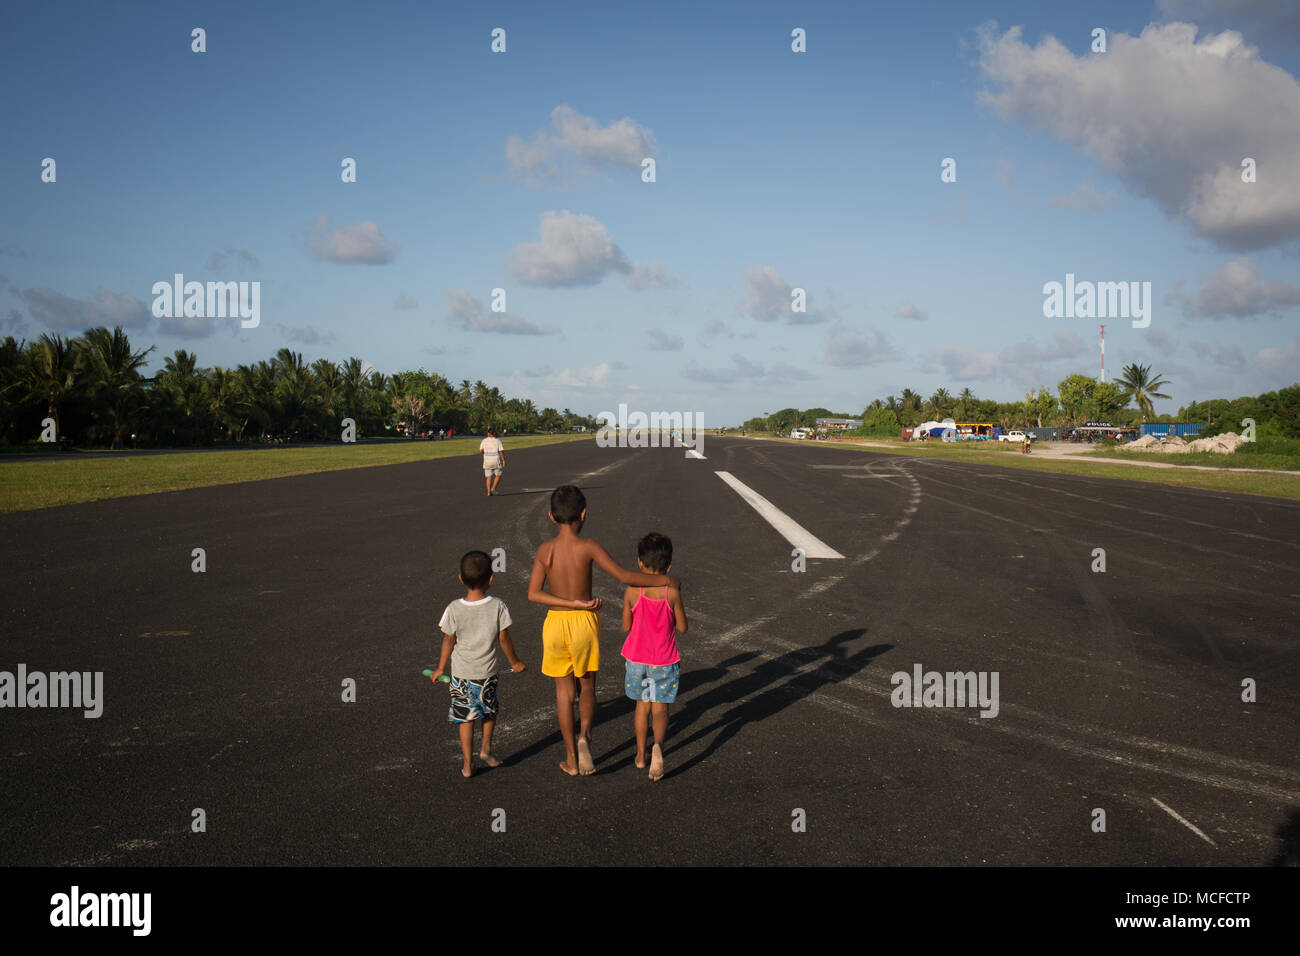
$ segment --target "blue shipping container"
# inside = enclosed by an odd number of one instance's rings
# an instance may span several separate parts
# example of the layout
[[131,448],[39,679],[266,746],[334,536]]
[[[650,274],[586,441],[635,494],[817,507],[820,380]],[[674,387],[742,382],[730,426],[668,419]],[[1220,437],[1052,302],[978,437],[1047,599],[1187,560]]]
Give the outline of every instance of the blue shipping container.
[[1151,435],[1158,438],[1173,435],[1180,437],[1194,436],[1207,426],[1203,423],[1144,423],[1139,426],[1139,436]]

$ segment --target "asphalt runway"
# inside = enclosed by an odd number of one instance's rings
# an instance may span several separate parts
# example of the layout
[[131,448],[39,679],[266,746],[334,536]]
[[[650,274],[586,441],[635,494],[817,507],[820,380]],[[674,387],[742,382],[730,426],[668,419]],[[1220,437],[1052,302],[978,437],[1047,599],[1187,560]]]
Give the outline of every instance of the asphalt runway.
[[[1300,831],[1300,502],[821,447],[707,437],[702,461],[674,449],[604,449],[589,441],[510,452],[501,497],[486,498],[477,457],[418,462],[120,499],[0,516],[2,670],[104,672],[104,715],[87,720],[80,710],[0,709],[0,861],[6,865],[552,864],[1213,865],[1296,864]],[[632,702],[623,698],[619,584],[594,572],[604,609],[592,777],[562,776],[552,680],[540,674],[541,606],[526,601],[532,553],[549,536],[548,491],[562,482],[583,486],[590,505],[585,533],[633,568],[637,538],[654,529],[673,538],[689,621],[662,782],[633,767]],[[445,690],[418,673],[437,661],[442,608],[463,593],[455,574],[464,550],[500,548],[508,561],[491,590],[511,607],[514,643],[530,670],[502,678],[496,751],[506,764],[463,781]],[[998,674],[997,716],[969,707],[894,707],[891,674],[924,670]],[[717,472],[725,471],[843,557],[808,559],[806,572],[792,571],[792,545]],[[192,548],[206,549],[207,572],[191,572]],[[344,678],[356,680],[357,702],[341,701]],[[205,811],[207,832],[191,832],[193,809]],[[1242,702],[1244,679],[1256,682],[1257,701]],[[1095,548],[1105,549],[1106,572],[1093,572]]]

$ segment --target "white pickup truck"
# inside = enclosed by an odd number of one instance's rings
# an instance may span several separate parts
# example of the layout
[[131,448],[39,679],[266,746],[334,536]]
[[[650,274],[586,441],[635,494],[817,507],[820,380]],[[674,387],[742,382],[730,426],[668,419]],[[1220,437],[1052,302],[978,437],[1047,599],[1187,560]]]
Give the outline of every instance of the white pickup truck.
[[1023,444],[1026,439],[1032,442],[1034,440],[1032,435],[1029,435],[1020,430],[1013,430],[999,436],[999,441],[1003,442]]

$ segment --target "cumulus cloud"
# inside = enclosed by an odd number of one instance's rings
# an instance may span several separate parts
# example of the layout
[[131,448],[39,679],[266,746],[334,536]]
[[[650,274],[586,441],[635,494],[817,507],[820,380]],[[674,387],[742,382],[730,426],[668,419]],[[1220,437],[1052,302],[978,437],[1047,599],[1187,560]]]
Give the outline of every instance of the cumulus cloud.
[[1104,193],[1098,191],[1092,183],[1085,181],[1078,186],[1072,193],[1064,194],[1056,194],[1049,197],[1049,204],[1053,207],[1070,210],[1093,211],[1105,208],[1113,204],[1117,197],[1115,193],[1109,190]]
[[28,330],[28,326],[21,312],[17,309],[10,309],[4,319],[0,319],[0,332],[17,337],[25,336]]
[[419,303],[403,291],[394,300],[393,305],[395,309],[402,310],[412,310],[418,308]]
[[21,296],[31,317],[53,329],[80,332],[96,326],[122,326],[125,330],[149,328],[152,314],[149,306],[141,302],[128,292],[116,293],[100,287],[92,297],[81,299],[72,298],[47,288],[23,290]]
[[333,334],[328,333],[324,334],[311,325],[299,326],[289,326],[277,323],[277,328],[281,334],[285,336],[288,341],[307,345],[328,344],[334,340]]
[[883,333],[875,329],[869,329],[865,336],[854,333],[846,327],[836,324],[828,330],[826,347],[825,364],[841,368],[853,368],[897,360],[900,356]]
[[1262,279],[1251,258],[1244,257],[1215,268],[1201,283],[1195,296],[1183,293],[1181,281],[1165,298],[1165,303],[1178,302],[1182,304],[1184,314],[1190,318],[1245,318],[1268,314],[1276,316],[1300,303],[1300,285],[1278,280]]
[[1300,47],[1300,5],[1293,0],[1157,0],[1157,6],[1164,19],[1183,19],[1199,23],[1206,20],[1238,29],[1254,42],[1272,42],[1281,48],[1290,49]]
[[647,329],[647,339],[646,348],[651,351],[678,351],[683,349],[684,343],[681,336],[670,334],[658,328]]
[[643,158],[656,156],[656,144],[651,130],[626,117],[603,126],[595,118],[584,116],[564,103],[552,110],[549,127],[535,133],[529,142],[513,135],[507,139],[505,153],[508,164],[531,180],[537,177],[560,178],[565,173],[565,157],[575,158],[588,171],[604,167],[639,168]]
[[[1077,57],[1050,35],[1034,47],[1024,42],[1018,26],[1001,35],[990,25],[979,30],[980,69],[993,86],[978,97],[1005,117],[1041,130],[1092,157],[1135,194],[1153,199],[1167,215],[1187,222],[1195,232],[1226,248],[1249,251],[1300,238],[1300,86],[1289,73],[1260,59],[1257,49],[1232,30],[1196,39],[1197,27],[1187,23],[1149,24],[1138,37],[1112,32],[1105,56],[1085,52]],[[1258,182],[1243,184],[1241,161],[1249,156],[1258,162]]]
[[520,244],[507,255],[507,268],[514,279],[523,283],[552,287],[577,287],[597,284],[611,272],[624,275],[629,288],[637,290],[669,284],[666,271],[661,263],[640,264],[631,262],[615,242],[605,226],[592,217],[563,210],[542,212],[539,225],[539,242]]
[[1060,331],[1053,334],[1051,342],[1044,346],[1028,340],[1005,347],[998,352],[955,346],[946,346],[931,350],[924,356],[930,364],[940,366],[951,380],[958,381],[986,380],[1002,377],[1015,382],[1026,383],[1041,381],[1054,377],[1059,369],[1054,371],[1051,365],[1085,354],[1089,349],[1075,332]]
[[467,331],[514,335],[544,335],[557,333],[556,329],[527,320],[523,317],[506,312],[497,313],[486,310],[481,302],[464,289],[454,289],[445,293],[447,310],[446,317],[449,324],[456,325]]
[[626,275],[625,282],[628,288],[637,291],[652,288],[661,288],[668,287],[672,282],[663,263],[659,262],[639,263],[633,265],[632,271]]
[[928,313],[921,310],[914,304],[910,302],[904,302],[898,309],[894,315],[898,318],[921,321],[928,319]]
[[218,330],[218,323],[227,324],[229,320],[203,316],[186,316],[178,315],[170,317],[163,317],[158,320],[157,330],[160,334],[182,338],[193,339],[206,338],[212,336]]
[[1146,342],[1155,348],[1161,354],[1166,356],[1171,355],[1178,349],[1178,342],[1166,331],[1159,328],[1152,328],[1145,331],[1144,335]]
[[1296,369],[1300,367],[1300,338],[1295,338],[1282,348],[1269,346],[1259,350],[1254,357],[1254,363],[1261,373],[1285,383],[1293,383],[1296,379]]
[[732,358],[733,366],[729,368],[721,367],[702,367],[692,360],[683,372],[683,377],[689,380],[708,384],[727,385],[745,383],[765,388],[787,384],[791,382],[812,380],[814,376],[788,363],[778,363],[766,368],[736,353]]
[[568,368],[546,374],[544,380],[547,387],[574,389],[584,389],[607,386],[613,367],[610,363],[606,362],[593,366],[582,367],[576,370]]
[[1194,354],[1211,362],[1218,367],[1236,370],[1244,368],[1246,361],[1245,357],[1239,347],[1219,344],[1213,345],[1200,341],[1192,343],[1191,348]]
[[260,260],[254,254],[247,250],[228,247],[223,251],[213,251],[206,266],[211,270],[223,268],[227,262],[233,261],[237,264],[243,264],[255,269],[260,268]]
[[747,284],[745,295],[736,312],[763,321],[775,321],[784,320],[792,324],[812,324],[821,322],[834,315],[834,310],[818,310],[813,306],[811,293],[805,289],[805,312],[794,312],[793,288],[771,265],[756,265],[745,268],[744,273]]
[[332,229],[329,215],[321,214],[312,221],[306,241],[306,245],[314,260],[351,264],[387,264],[396,258],[397,247],[384,235],[374,221],[364,221],[354,225],[345,225]]

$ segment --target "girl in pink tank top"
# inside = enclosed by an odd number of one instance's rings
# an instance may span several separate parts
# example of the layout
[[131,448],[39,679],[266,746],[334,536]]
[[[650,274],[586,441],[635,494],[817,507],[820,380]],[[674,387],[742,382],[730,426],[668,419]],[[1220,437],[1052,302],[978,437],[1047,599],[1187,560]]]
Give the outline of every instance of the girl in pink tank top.
[[[652,719],[655,739],[649,764],[650,780],[659,780],[663,775],[663,745],[666,740],[669,706],[676,698],[680,673],[680,658],[673,631],[686,633],[687,623],[680,592],[672,587],[650,588],[651,593],[660,592],[662,596],[648,596],[643,588],[628,587],[625,591],[622,622],[628,636],[621,651],[625,659],[625,693],[637,703],[634,720],[638,768],[646,768],[646,736]],[[667,574],[672,562],[672,544],[667,537],[652,532],[638,543],[638,564],[645,573]]]

